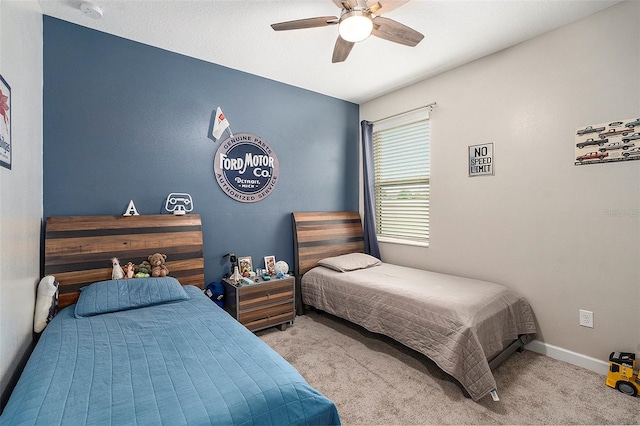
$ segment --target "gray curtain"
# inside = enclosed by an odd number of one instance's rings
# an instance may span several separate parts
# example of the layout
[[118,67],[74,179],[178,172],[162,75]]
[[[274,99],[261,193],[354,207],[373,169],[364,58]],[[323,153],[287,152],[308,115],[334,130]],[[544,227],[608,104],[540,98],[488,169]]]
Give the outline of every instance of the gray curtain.
[[365,252],[379,259],[381,259],[376,232],[376,228],[374,199],[375,195],[374,190],[373,142],[373,123],[365,120],[361,121],[362,141],[363,165],[364,199],[364,215],[363,219]]

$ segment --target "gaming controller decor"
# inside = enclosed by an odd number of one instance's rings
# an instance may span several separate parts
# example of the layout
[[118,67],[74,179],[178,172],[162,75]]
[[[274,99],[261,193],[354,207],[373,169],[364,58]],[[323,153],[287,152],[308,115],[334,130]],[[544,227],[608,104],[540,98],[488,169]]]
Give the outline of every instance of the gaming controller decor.
[[190,194],[186,193],[170,193],[166,199],[165,208],[166,211],[174,214],[175,215],[183,215],[192,211],[193,209],[193,200]]

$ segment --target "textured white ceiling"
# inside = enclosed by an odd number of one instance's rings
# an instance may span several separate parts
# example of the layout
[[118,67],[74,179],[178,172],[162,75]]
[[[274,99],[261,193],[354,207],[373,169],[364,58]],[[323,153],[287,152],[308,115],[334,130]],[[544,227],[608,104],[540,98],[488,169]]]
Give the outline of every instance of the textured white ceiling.
[[80,0],[39,0],[44,14],[111,34],[356,103],[361,103],[420,80],[503,49],[603,9],[620,1],[612,0],[414,0],[384,15],[424,33],[425,38],[417,47],[411,48],[373,37],[355,45],[345,63],[331,64],[331,57],[337,34],[337,26],[278,32],[271,30],[270,23],[327,15],[339,16],[340,11],[331,0],[94,0],[104,11],[103,19],[95,20],[80,12]]

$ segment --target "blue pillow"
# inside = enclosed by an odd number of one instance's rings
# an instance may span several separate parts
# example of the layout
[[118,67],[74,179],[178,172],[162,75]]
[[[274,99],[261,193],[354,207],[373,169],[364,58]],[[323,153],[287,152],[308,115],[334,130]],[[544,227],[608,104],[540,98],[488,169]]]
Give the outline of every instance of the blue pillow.
[[81,293],[75,308],[75,318],[92,316],[107,313],[133,309],[180,301],[189,300],[190,297],[179,282],[174,277],[151,277],[145,278],[110,280],[97,282],[81,289]]

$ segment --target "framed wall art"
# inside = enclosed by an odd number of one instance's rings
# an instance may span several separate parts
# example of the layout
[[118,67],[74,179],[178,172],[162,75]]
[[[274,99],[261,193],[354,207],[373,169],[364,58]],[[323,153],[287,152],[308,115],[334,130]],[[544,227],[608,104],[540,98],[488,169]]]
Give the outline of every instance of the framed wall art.
[[11,114],[11,90],[9,85],[4,78],[0,74],[0,165],[11,170],[12,160]]
[[494,150],[493,143],[487,143],[487,144],[468,146],[469,160],[469,177],[488,175],[494,175]]
[[584,126],[576,129],[575,138],[575,165],[582,165],[640,160],[640,118],[631,118]]

